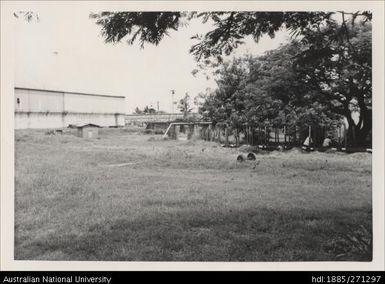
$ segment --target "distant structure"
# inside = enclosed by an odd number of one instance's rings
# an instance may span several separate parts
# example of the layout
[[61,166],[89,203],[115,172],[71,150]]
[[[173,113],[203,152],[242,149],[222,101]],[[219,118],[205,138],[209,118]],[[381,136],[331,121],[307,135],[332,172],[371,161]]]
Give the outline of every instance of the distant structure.
[[[155,114],[129,114],[125,115],[125,124],[128,125],[147,125],[150,123],[163,123],[181,120],[183,121],[185,118],[183,113],[159,113]],[[202,118],[201,114],[195,113],[189,113],[187,117],[188,120],[201,120]],[[166,124],[166,129],[168,125],[169,124]]]
[[36,128],[63,128],[70,125],[93,124],[107,127],[112,126],[117,127],[125,125],[125,96],[114,96],[60,91],[15,87],[15,129]]
[[78,136],[84,138],[98,138],[98,130],[100,127],[99,125],[91,124],[87,124],[83,125],[77,126],[78,132]]

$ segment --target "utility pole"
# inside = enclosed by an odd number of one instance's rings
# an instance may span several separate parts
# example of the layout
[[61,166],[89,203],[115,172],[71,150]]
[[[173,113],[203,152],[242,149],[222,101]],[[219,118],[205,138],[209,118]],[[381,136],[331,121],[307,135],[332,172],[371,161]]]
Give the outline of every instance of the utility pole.
[[157,111],[159,114],[159,101],[157,101]]
[[174,98],[175,90],[171,90],[172,98],[172,103],[171,114],[175,113],[174,112]]

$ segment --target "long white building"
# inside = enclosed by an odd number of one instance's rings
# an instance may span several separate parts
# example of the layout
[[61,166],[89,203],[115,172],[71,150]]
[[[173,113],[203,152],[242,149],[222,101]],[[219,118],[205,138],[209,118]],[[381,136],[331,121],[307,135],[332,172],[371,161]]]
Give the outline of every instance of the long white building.
[[51,90],[46,90],[27,88],[15,87],[15,129],[32,128],[64,128],[71,124],[79,124],[90,123],[97,124],[101,126],[124,126],[125,100],[125,96],[115,96],[91,94]]

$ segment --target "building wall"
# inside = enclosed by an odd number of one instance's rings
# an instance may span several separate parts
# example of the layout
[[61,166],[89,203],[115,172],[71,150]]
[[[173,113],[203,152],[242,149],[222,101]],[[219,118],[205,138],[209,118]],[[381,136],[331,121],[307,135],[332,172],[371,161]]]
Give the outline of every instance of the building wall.
[[49,111],[54,112],[63,112],[63,99],[64,93],[56,92],[47,92],[31,90],[17,89],[15,91],[15,110],[23,112],[45,112]]
[[120,96],[111,96],[87,94],[65,92],[55,91],[15,88],[15,129],[28,128],[61,128],[66,127],[70,124],[83,124],[90,123],[97,124],[101,126],[124,126],[125,98]]
[[15,112],[15,129],[38,128],[64,128],[71,124],[75,125],[78,124],[84,124],[91,123],[99,125],[104,127],[113,126],[124,126],[124,114],[105,114],[89,113],[91,114],[83,113],[84,114],[78,113],[50,113],[52,112],[44,113],[39,113]]
[[78,135],[79,137],[88,138],[97,138],[98,136],[98,128],[94,127],[83,127],[78,129]]
[[122,100],[120,97],[98,96],[93,96],[81,95],[74,93],[65,93],[64,100],[65,111],[71,112],[92,113],[124,113],[125,109],[124,98]]

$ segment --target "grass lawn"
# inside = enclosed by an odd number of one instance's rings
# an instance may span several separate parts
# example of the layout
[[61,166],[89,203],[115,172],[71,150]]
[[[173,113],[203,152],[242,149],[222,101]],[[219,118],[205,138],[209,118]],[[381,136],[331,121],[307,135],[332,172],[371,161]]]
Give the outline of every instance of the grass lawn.
[[68,132],[61,135],[47,135],[41,130],[17,130],[15,140],[16,149],[15,253],[15,260],[191,261],[332,261],[345,260],[370,261],[372,256],[372,206],[371,155],[366,153],[347,154],[339,153],[301,153],[294,150],[283,153],[275,152],[265,155],[258,155],[257,160],[240,163],[236,161],[237,149],[223,148],[213,142],[195,141],[163,141],[159,136],[143,135],[120,129],[101,129],[100,139],[81,139]]

